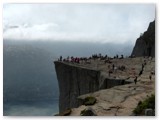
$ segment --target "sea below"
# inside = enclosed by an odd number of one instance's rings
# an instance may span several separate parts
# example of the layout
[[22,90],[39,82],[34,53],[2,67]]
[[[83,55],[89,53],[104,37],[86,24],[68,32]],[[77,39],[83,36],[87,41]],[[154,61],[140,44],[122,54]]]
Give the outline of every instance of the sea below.
[[30,102],[16,102],[8,103],[4,103],[3,112],[3,116],[53,116],[59,112],[59,108],[58,105],[59,101],[57,98],[56,100],[44,101],[38,102],[34,101]]

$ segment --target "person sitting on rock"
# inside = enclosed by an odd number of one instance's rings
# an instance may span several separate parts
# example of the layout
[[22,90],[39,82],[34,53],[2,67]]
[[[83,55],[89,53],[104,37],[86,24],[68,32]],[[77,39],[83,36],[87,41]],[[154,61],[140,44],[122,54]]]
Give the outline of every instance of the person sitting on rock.
[[123,59],[124,58],[122,54],[120,58],[121,59]]
[[146,65],[147,64],[145,59],[144,61],[144,65]]
[[66,62],[66,59],[63,59],[63,62]]

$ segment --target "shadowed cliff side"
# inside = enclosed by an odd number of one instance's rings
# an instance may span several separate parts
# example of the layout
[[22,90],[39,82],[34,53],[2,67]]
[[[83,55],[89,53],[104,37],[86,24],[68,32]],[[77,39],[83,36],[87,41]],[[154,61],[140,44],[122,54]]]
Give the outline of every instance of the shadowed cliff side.
[[148,28],[147,31],[142,34],[136,41],[135,47],[134,47],[131,55],[134,56],[138,57],[143,56],[150,56],[155,57],[155,21],[154,21],[150,23]]
[[54,62],[55,64],[56,71],[59,84],[60,95],[59,100],[59,111],[62,112],[68,108],[77,107],[78,107],[79,103],[78,105],[77,97],[80,95],[96,91],[99,89],[99,84],[98,79],[100,74],[99,71],[88,69],[80,67],[77,67],[73,65],[69,65],[65,63],[56,61],[58,62]]
[[[126,81],[122,78],[116,79],[112,77],[108,77],[108,74],[105,72],[103,72],[98,69],[93,68],[84,66],[81,64],[76,64],[65,62],[55,61],[55,70],[56,68],[57,77],[59,85],[60,94],[59,99],[59,111],[60,113],[64,111],[69,108],[79,107],[77,106],[81,105],[81,103],[77,98],[78,96],[89,93],[92,93],[101,89],[112,88],[110,87],[126,84],[130,82]],[[102,62],[98,60],[97,62]],[[96,63],[94,62],[92,63],[94,64]],[[93,66],[92,64],[90,65]]]

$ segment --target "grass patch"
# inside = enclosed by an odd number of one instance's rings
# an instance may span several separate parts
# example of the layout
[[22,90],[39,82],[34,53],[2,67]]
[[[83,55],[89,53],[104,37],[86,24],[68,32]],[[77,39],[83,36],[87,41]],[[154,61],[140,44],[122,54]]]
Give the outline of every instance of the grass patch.
[[81,111],[80,115],[83,116],[97,116],[93,111],[92,109],[85,109]]
[[153,93],[151,96],[146,99],[142,102],[142,101],[139,102],[137,106],[133,111],[134,114],[139,115],[144,115],[144,110],[148,108],[150,108],[154,110],[155,108],[155,96]]
[[91,96],[87,97],[84,99],[84,105],[94,105],[96,102],[96,98]]

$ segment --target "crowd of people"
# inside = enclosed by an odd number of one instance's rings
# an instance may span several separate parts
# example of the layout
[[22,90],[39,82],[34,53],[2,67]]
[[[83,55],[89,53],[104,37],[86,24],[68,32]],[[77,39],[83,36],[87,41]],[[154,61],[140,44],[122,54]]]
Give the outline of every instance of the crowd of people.
[[93,54],[92,56],[88,57],[72,57],[74,56],[69,57],[69,55],[67,58],[63,58],[61,55],[60,58],[59,57],[58,61],[67,62],[76,63],[80,63],[80,60],[83,64],[83,62],[90,63],[91,63],[91,60],[97,60],[95,59],[104,60],[105,65],[107,63],[112,63],[111,60],[116,59],[123,59],[124,58],[122,54],[120,58],[118,55],[117,55],[113,57],[109,57],[108,55],[103,56],[103,54],[102,56],[100,52],[99,54]]
[[[109,63],[108,68],[108,72],[109,78],[112,73],[116,73],[118,69],[119,70],[123,71],[127,68],[126,67],[125,65],[114,66],[116,65],[112,63],[112,60],[115,59],[124,59],[124,56],[122,55],[118,56],[120,55],[113,56],[115,57],[110,57],[107,55],[103,56],[100,52],[99,54],[94,54],[89,57],[72,57],[74,56],[69,57],[69,55],[67,58],[63,58],[61,55],[60,58],[59,57],[58,61],[65,62],[75,63],[79,64],[82,63],[91,64],[91,60],[103,60],[104,62],[104,64]],[[142,75],[144,68],[147,63],[145,59],[144,62],[142,64],[142,68],[139,73],[139,77],[140,76]],[[156,74],[153,72],[151,72],[149,76],[150,81],[152,79],[152,75]],[[138,77],[138,76],[135,76],[135,77],[134,81],[136,85]],[[127,58],[133,58],[136,56],[132,55],[134,56],[130,56]],[[152,61],[152,56],[151,59]]]

